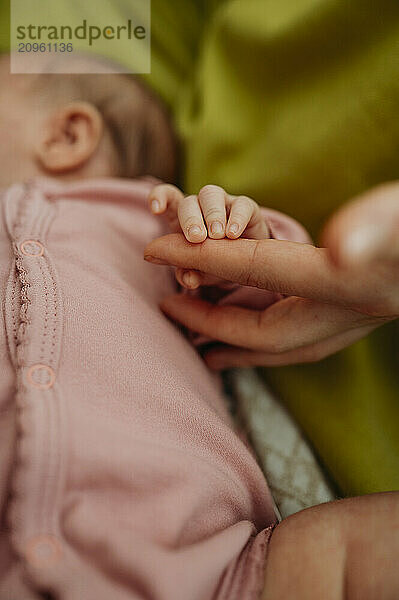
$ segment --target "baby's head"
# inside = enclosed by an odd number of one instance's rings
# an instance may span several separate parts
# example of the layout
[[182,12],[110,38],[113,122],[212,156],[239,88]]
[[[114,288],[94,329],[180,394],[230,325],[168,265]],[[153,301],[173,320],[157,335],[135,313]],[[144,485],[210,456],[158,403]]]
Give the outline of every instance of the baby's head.
[[[123,177],[135,177],[150,175],[166,181],[175,179],[176,159],[175,140],[168,115],[158,99],[139,81],[131,76],[111,72],[91,75],[72,74],[13,75],[9,73],[9,56],[0,58],[0,187],[41,175],[61,177],[67,179],[114,176]],[[97,59],[82,59],[90,62]]]

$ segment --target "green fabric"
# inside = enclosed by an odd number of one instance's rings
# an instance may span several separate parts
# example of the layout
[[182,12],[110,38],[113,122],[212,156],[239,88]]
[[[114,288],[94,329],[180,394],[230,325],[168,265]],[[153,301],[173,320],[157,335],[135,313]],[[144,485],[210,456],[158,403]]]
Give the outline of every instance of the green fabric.
[[[170,105],[186,149],[185,190],[195,193],[204,183],[218,183],[232,192],[249,194],[262,204],[281,210],[299,219],[316,236],[327,217],[343,202],[380,182],[399,178],[399,2],[395,0],[223,0],[152,0],[152,74],[145,78]],[[399,488],[399,416],[398,329],[390,324],[348,349],[315,365],[267,370],[265,375],[298,420],[343,493],[355,494]],[[7,49],[7,9],[0,6],[1,46]],[[70,10],[68,0],[57,0],[57,10]],[[119,11],[123,3],[110,3],[109,11]],[[129,65],[129,54],[117,58]]]
[[[234,1],[222,2],[206,27],[195,83],[178,115],[179,128],[185,138],[187,153],[185,189],[195,193],[204,183],[218,183],[233,192],[251,195],[262,204],[284,211],[298,219],[316,236],[328,216],[341,204],[357,194],[381,182],[399,178],[399,3],[395,0],[285,0],[256,0]],[[266,370],[264,374],[301,425],[343,494],[352,495],[399,488],[399,346],[397,325],[389,325],[350,348],[318,364]]]

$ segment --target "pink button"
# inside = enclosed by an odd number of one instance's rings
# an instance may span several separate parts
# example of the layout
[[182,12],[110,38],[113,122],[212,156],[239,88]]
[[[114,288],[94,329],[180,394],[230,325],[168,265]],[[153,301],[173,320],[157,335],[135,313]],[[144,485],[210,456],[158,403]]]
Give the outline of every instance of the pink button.
[[46,365],[41,364],[37,364],[30,367],[27,372],[27,380],[28,384],[36,388],[44,390],[51,388],[54,385],[56,376],[54,370],[50,367]]
[[34,240],[24,240],[20,245],[20,249],[21,253],[27,256],[31,256],[38,257],[42,256],[44,253],[44,247],[42,243],[38,241]]
[[28,563],[37,568],[47,568],[52,566],[58,562],[62,557],[62,548],[60,543],[56,537],[52,535],[40,535],[30,539],[26,545],[25,552],[25,556]]

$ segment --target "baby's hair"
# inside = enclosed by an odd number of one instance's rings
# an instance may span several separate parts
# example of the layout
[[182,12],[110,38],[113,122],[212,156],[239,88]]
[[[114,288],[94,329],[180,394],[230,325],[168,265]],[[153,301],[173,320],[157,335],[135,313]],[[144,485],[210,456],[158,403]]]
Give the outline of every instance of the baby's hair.
[[[94,105],[103,117],[105,128],[112,140],[116,156],[117,176],[131,178],[148,175],[155,177],[167,182],[176,182],[177,145],[169,114],[161,102],[152,92],[143,81],[131,75],[112,72],[112,67],[105,65],[104,72],[92,74],[65,73],[41,73],[34,78],[33,88],[42,98],[54,103],[69,101],[85,101]],[[89,61],[89,65],[101,65],[100,59],[83,57],[82,61]]]

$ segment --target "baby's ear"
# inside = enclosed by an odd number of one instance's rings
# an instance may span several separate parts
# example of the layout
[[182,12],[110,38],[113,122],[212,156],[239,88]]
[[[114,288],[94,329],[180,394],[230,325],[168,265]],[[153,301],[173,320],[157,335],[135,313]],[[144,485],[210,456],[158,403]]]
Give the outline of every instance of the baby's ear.
[[102,137],[103,129],[103,122],[101,114],[93,105],[85,102],[72,102],[51,113],[44,123],[43,133],[37,144],[36,151],[36,157],[44,170],[52,174],[63,173],[76,170],[85,165],[95,153]]

